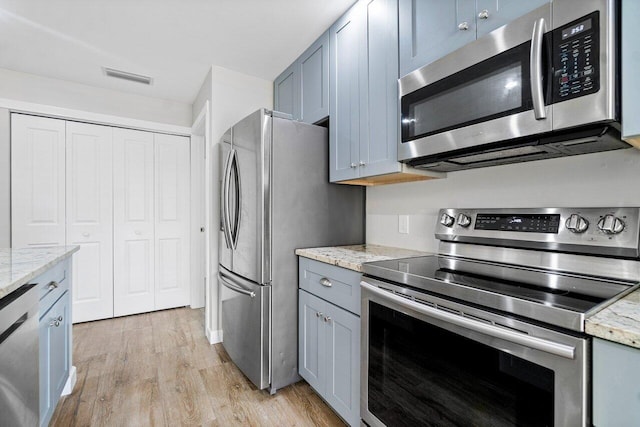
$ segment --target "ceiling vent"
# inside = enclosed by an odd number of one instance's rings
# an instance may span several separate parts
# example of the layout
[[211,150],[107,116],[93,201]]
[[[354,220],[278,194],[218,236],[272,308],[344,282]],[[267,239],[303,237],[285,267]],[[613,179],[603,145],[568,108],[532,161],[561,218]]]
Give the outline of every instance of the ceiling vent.
[[148,85],[151,85],[153,80],[151,77],[123,71],[105,67],[103,67],[104,73],[108,76],[140,83]]

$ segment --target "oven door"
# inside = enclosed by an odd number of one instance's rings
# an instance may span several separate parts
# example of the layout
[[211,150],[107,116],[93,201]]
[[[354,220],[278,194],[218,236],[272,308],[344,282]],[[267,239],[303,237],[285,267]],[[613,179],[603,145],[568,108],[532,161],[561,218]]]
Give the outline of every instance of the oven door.
[[507,317],[365,277],[362,283],[362,324],[361,417],[368,426],[413,426],[417,425],[458,426],[584,426],[589,424],[587,361],[587,339],[557,332]]
[[401,138],[398,148],[398,160],[413,159],[547,132],[552,131],[551,108],[548,104],[550,77],[549,43],[544,36],[551,28],[551,2],[439,60],[400,78],[401,114]]

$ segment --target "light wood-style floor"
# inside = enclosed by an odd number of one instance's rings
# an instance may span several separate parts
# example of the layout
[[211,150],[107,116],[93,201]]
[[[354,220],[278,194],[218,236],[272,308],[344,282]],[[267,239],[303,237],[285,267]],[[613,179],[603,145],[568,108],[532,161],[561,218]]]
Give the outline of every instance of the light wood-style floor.
[[78,376],[74,392],[60,401],[52,418],[51,426],[169,426],[192,425],[223,426],[345,426],[342,422],[304,381],[282,389],[272,396],[266,391],[257,390],[231,361],[221,345],[209,345],[204,335],[204,315],[202,310],[176,309],[74,325],[73,330],[73,360]]

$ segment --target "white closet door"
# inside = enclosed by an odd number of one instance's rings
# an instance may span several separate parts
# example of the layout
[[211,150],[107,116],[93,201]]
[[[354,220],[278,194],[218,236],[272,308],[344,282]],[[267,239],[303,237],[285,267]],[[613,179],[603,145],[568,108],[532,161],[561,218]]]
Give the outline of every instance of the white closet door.
[[66,198],[66,240],[68,245],[79,245],[82,249],[74,256],[73,269],[73,323],[113,317],[113,277],[112,156],[112,128],[103,126],[71,122],[66,123],[66,181],[67,185]]
[[11,121],[11,186],[12,248],[65,245],[65,121],[26,115],[13,114]]
[[156,310],[188,305],[190,300],[189,263],[190,244],[189,231],[190,211],[189,188],[190,170],[190,151],[189,138],[169,135],[155,134],[155,208],[156,292],[156,302],[155,306]]
[[113,129],[114,151],[114,266],[114,315],[119,316],[155,310],[154,254],[154,137],[153,133],[121,129]]

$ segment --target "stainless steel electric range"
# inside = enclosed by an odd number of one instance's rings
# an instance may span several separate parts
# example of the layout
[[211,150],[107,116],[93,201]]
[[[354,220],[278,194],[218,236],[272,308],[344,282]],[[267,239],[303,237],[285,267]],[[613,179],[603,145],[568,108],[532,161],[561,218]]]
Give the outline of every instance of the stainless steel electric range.
[[435,235],[440,241],[438,255],[368,263],[363,266],[362,297],[362,328],[361,417],[370,426],[423,425],[446,426],[585,426],[591,423],[590,392],[590,365],[591,339],[584,333],[585,319],[638,287],[640,278],[639,222],[640,208],[544,208],[540,209],[445,209],[440,211]]

